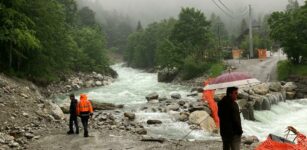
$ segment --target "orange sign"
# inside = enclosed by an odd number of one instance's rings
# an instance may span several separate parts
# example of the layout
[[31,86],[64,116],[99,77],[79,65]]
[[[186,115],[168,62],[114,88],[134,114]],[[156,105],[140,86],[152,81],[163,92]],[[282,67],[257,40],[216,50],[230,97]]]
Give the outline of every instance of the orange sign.
[[265,49],[258,49],[258,56],[259,60],[265,60],[267,56],[267,54],[266,56],[267,50]]
[[233,59],[239,59],[241,56],[241,51],[243,50],[237,49],[233,49],[232,52]]

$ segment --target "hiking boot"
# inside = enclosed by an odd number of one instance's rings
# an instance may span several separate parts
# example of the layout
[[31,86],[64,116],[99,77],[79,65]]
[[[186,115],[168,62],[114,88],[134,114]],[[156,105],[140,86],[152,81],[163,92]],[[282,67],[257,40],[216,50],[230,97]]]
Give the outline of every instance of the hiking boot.
[[84,137],[89,137],[89,135],[88,134],[84,134]]
[[75,133],[72,131],[68,131],[67,133],[68,135],[73,134]]
[[78,129],[75,133],[75,134],[79,134],[79,133]]

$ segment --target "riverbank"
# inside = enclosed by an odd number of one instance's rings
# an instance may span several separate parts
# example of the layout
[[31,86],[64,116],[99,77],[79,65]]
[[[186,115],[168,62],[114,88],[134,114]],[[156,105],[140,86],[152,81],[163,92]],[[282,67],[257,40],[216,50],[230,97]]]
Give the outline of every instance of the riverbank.
[[[185,92],[181,94],[180,90],[188,91],[188,89],[168,84],[164,84],[156,82],[156,75],[147,73],[129,68],[118,66],[118,71],[120,75],[117,81],[106,87],[96,88],[92,91],[88,93],[90,96],[97,97],[98,102],[101,97],[105,98],[110,97],[112,102],[119,103],[124,102],[127,104],[134,103],[139,105],[136,107],[113,107],[112,110],[100,110],[96,109],[91,125],[90,133],[93,135],[92,140],[84,139],[81,134],[77,136],[70,136],[66,135],[68,125],[67,114],[62,120],[61,116],[52,123],[42,121],[41,123],[33,123],[30,131],[21,124],[16,121],[16,125],[12,124],[8,130],[2,130],[1,133],[14,137],[13,141],[10,145],[6,140],[3,146],[7,148],[17,143],[21,148],[26,147],[32,149],[58,149],[61,147],[53,147],[60,144],[63,149],[85,149],[84,144],[92,148],[103,149],[121,149],[116,146],[123,147],[129,149],[165,149],[176,149],[174,145],[178,140],[171,140],[175,138],[165,138],[172,133],[184,131],[181,134],[173,135],[178,139],[185,136],[191,129],[193,136],[186,138],[190,141],[184,141],[180,149],[200,149],[199,145],[205,148],[207,144],[208,149],[221,149],[222,145],[219,138],[215,138],[215,140],[205,140],[200,136],[211,137],[208,135],[202,135],[204,132],[197,123],[191,123],[190,118],[194,112],[201,111],[206,114],[210,114],[210,112],[204,104],[198,100],[199,93],[189,93],[192,95],[187,97]],[[21,95],[26,99],[27,95],[32,95],[31,92],[39,93],[36,87],[29,86],[27,81],[23,81],[19,79],[4,79],[8,81],[2,89],[7,94],[7,100],[16,103],[11,105],[4,105],[8,107],[15,107],[16,104],[22,104],[26,102],[15,98]],[[242,120],[245,134],[250,135],[257,135],[250,131],[251,127],[260,127],[265,129],[264,135],[259,136],[263,138],[272,131],[266,129],[266,125],[262,126],[260,123]],[[43,105],[39,102],[28,100],[28,104],[17,108],[20,112],[27,109],[33,110],[37,110],[36,103],[46,111],[52,109],[47,105]],[[140,140],[146,135],[151,137],[154,131],[156,135],[164,138],[163,143],[155,142],[145,142]],[[241,145],[246,149],[252,149],[258,142],[248,137],[250,140],[242,140],[242,143],[249,143]],[[279,89],[280,85],[274,88],[264,85],[257,88],[263,90],[257,92],[261,93],[273,89]],[[8,113],[8,117],[1,118],[4,122],[10,119],[14,114]],[[302,109],[297,107],[299,103],[289,104],[298,111]],[[22,92],[18,92],[23,88],[32,90],[26,92],[26,96]],[[30,110],[30,114],[26,112],[22,115],[27,116],[36,116]],[[152,94],[152,99],[148,91],[157,91],[158,95]],[[52,101],[39,94],[42,101]],[[300,116],[297,114],[306,114],[302,111],[295,114],[295,116]],[[43,131],[36,131],[37,124],[41,125],[38,128]],[[287,109],[290,115],[292,107]],[[278,114],[274,117],[284,118]],[[201,138],[204,141],[193,141]],[[268,102],[276,102],[269,99]],[[53,113],[49,115],[55,118]],[[288,125],[286,122],[282,128]],[[15,133],[15,127],[19,128]],[[158,137],[152,137],[151,141]],[[260,100],[255,97],[254,101]],[[37,99],[34,96],[30,99]],[[15,117],[20,115],[15,113]],[[276,130],[276,134],[281,130]],[[127,147],[131,145],[134,148]],[[273,108],[273,112],[277,111]],[[10,112],[12,110],[6,109]],[[260,116],[267,116],[265,114]]]
[[[129,130],[129,127],[122,124],[125,115],[121,114],[118,120],[114,121],[117,118],[111,114],[124,113],[123,108],[117,108],[111,111],[108,117],[104,116],[107,111],[95,111],[95,118],[91,123],[90,134],[94,136],[87,139],[82,138],[82,128],[80,135],[66,135],[66,131],[68,130],[68,115],[64,115],[60,108],[49,99],[40,93],[40,89],[30,82],[16,78],[12,79],[4,75],[0,75],[1,86],[0,90],[1,96],[0,103],[1,111],[0,118],[1,122],[0,135],[0,149],[88,149],[88,146],[93,149],[121,149],[124,147],[127,149],[176,149],[175,143],[179,141],[175,140],[166,140],[162,143],[156,142],[147,142],[141,141],[146,131],[142,129],[142,125],[129,122],[129,126],[135,126],[140,128]],[[210,149],[221,149],[221,145],[220,141],[203,141],[194,142],[183,141],[178,149],[197,149],[207,147]],[[119,125],[119,127],[111,125],[115,123]]]
[[[83,138],[82,135],[66,135],[61,132],[65,131],[58,131],[48,136],[44,137],[30,145],[28,149],[41,149],[39,150],[48,149],[50,150],[55,149],[60,149],[67,150],[71,149],[78,150],[89,150],[87,149],[96,150],[129,150],[127,149],[136,150],[188,150],[200,150],[198,149],[207,150],[222,150],[222,143],[220,140],[216,141],[181,141],[167,140],[162,143],[158,142],[145,142],[140,140],[143,139],[139,136],[134,134],[130,134],[126,132],[122,132],[105,129],[102,129],[98,131],[93,131],[91,128],[90,132],[91,136],[88,138]],[[256,145],[249,146],[242,143],[241,150],[252,150]]]

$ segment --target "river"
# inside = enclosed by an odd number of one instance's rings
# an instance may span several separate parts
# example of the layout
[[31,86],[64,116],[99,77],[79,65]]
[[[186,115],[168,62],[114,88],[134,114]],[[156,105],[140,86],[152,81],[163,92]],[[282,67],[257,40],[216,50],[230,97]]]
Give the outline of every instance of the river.
[[[125,104],[125,107],[132,109],[146,103],[145,96],[152,92],[157,92],[161,96],[165,96],[169,97],[172,92],[180,93],[184,99],[190,99],[186,96],[192,87],[185,87],[185,86],[162,83],[157,82],[157,73],[147,73],[143,71],[122,66],[122,64],[116,64],[111,67],[118,73],[118,77],[115,82],[107,86],[79,91],[87,93],[90,99],[98,101],[119,104]],[[252,121],[244,120],[242,116],[241,116],[244,135],[256,135],[260,140],[264,140],[270,132],[271,133],[281,136],[285,135],[285,128],[289,125],[293,126],[306,135],[307,135],[307,99],[302,99],[300,100],[293,100],[280,103],[276,105],[273,105],[270,111],[255,111],[255,117],[257,121]],[[189,125],[184,122],[176,122],[171,113],[148,113],[140,111],[136,111],[136,121],[145,123],[149,119],[157,119],[163,121],[162,125],[154,126],[145,126],[145,127],[150,135],[164,137],[172,139],[180,139],[189,133],[191,133],[185,138],[192,140],[195,139],[199,140],[220,139],[219,135],[215,135],[203,132],[204,131],[197,130],[190,132]]]

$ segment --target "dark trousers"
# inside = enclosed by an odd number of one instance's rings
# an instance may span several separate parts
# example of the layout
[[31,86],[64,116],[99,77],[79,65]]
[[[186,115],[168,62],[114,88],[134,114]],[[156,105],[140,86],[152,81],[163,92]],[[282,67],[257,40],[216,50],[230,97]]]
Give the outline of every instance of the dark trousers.
[[84,129],[84,136],[88,136],[88,124],[89,116],[79,116],[81,117],[81,121]]
[[78,121],[77,116],[73,115],[70,115],[69,124],[69,131],[73,132],[74,131],[73,128],[73,124],[75,124],[76,132],[77,134],[79,132]]
[[241,136],[237,135],[236,135],[231,138],[223,138],[222,136],[223,146],[223,150],[240,150],[241,138]]

